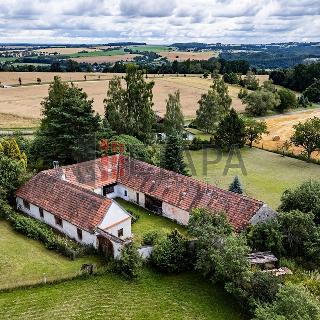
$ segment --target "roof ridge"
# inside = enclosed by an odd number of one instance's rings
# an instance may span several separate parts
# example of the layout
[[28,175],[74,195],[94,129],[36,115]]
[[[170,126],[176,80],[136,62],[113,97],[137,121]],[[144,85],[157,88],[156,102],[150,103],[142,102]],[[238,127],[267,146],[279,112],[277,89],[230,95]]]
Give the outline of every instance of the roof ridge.
[[[192,177],[186,176],[173,171],[171,171],[167,169],[159,167],[137,159],[123,155],[121,156],[130,161],[142,163],[142,164],[150,166],[160,171],[164,171],[168,173],[173,174],[182,178],[182,179],[186,179],[198,184],[202,185],[204,187],[208,188],[208,186],[217,190],[221,192],[233,195],[237,197],[257,202],[258,203],[264,204],[266,203],[262,201],[248,196],[247,195],[239,194],[221,188],[212,184],[206,183],[200,180],[196,179]],[[117,177],[117,183],[118,181],[118,175]],[[118,161],[118,165],[119,167],[119,163]]]

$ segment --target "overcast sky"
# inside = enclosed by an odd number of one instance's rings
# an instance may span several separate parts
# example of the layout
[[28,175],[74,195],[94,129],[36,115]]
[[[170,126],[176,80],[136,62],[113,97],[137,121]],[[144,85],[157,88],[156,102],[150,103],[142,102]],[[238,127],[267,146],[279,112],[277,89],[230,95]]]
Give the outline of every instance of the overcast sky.
[[170,0],[0,0],[0,42],[67,43],[100,43],[124,41],[137,41],[157,44],[179,42],[191,42],[195,41],[210,43],[220,42],[227,43],[261,43],[295,41],[320,41],[320,0]]

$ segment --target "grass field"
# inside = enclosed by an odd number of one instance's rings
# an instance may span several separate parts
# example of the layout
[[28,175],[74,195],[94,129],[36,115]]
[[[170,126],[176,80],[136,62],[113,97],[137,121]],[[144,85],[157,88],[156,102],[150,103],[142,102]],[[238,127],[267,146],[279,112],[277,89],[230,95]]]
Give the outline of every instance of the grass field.
[[134,241],[138,244],[140,244],[142,239],[143,235],[150,231],[154,231],[156,230],[163,233],[168,233],[177,228],[182,234],[187,235],[187,231],[185,227],[181,226],[170,220],[164,217],[156,215],[132,203],[123,200],[119,198],[115,200],[125,209],[139,217],[138,221],[132,225],[132,232],[134,235]]
[[142,56],[138,54],[130,54],[126,53],[124,54],[119,55],[103,56],[92,56],[82,57],[72,58],[72,60],[73,60],[80,63],[82,62],[89,63],[114,63],[118,61],[125,61],[130,62],[128,61],[133,61],[135,57]]
[[66,56],[69,58],[88,57],[107,56],[121,55],[125,53],[123,49],[117,49],[105,51],[101,50],[93,50],[89,51],[84,48],[82,51],[88,51],[86,52],[80,52],[69,54]]
[[4,320],[8,319],[12,320],[17,319],[31,320],[38,319],[53,319],[57,320],[64,319],[98,319],[140,320],[145,319],[160,320],[210,320],[236,320],[244,319],[234,302],[225,293],[222,289],[205,281],[199,276],[195,274],[167,275],[156,274],[151,271],[144,270],[142,278],[135,282],[128,282],[113,274],[107,274],[103,276],[80,280],[75,280],[53,285],[25,290],[19,290],[0,294],[0,318]]
[[175,60],[180,61],[184,61],[189,59],[192,60],[207,60],[210,58],[219,56],[218,55],[218,53],[213,51],[203,52],[196,52],[178,51],[165,51],[161,52],[158,52],[161,56],[166,58],[170,61],[174,61]]
[[[245,148],[241,150],[241,156],[248,175],[244,175],[240,169],[230,169],[227,175],[222,175],[226,164],[227,158],[227,154],[223,154],[222,159],[215,164],[212,163],[207,165],[207,175],[203,176],[203,151],[190,151],[191,157],[196,170],[196,174],[195,178],[205,181],[222,188],[227,189],[232,181],[234,176],[238,175],[245,189],[245,193],[250,196],[264,201],[276,210],[279,205],[281,196],[284,190],[288,188],[292,188],[298,185],[308,179],[320,180],[320,166],[295,159],[286,157],[270,152],[254,148],[253,149]],[[215,150],[209,149],[207,159],[213,161],[217,159],[217,154]],[[239,164],[236,155],[232,159],[233,164]]]
[[0,220],[0,289],[42,282],[45,274],[48,281],[75,276],[80,273],[80,268],[83,263],[93,262],[97,264],[100,260],[96,257],[79,258],[73,261],[62,256],[53,251],[49,251],[39,242],[26,237],[13,231],[9,224],[5,220]]
[[40,122],[39,119],[37,119],[26,117],[20,117],[16,115],[3,113],[0,113],[0,129],[19,129],[30,128],[34,128],[38,127]]
[[159,45],[134,45],[130,46],[127,46],[128,49],[140,51],[144,51],[153,52],[157,53],[165,51],[169,51],[171,48],[167,46]]

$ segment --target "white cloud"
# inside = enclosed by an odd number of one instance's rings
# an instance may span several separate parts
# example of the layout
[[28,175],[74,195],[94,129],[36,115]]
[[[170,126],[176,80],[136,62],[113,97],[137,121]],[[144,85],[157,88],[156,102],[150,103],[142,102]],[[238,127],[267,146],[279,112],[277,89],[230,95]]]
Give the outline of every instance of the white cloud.
[[243,42],[312,41],[320,40],[318,35],[320,20],[320,0],[196,0],[79,0],[75,1],[57,0],[0,0],[0,42],[58,42],[75,43],[84,42],[89,43],[123,41],[142,41],[150,43],[162,43],[198,41],[212,43],[217,42],[236,43]]

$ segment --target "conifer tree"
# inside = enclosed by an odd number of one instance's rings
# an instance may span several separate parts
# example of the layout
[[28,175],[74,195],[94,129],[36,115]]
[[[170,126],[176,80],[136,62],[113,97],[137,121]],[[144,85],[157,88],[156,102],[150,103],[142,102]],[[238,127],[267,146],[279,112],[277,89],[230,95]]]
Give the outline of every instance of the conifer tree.
[[235,176],[231,184],[230,185],[228,190],[235,193],[242,194],[243,194],[243,188],[241,184],[240,180],[238,176]]
[[184,123],[184,119],[182,111],[182,107],[180,101],[180,93],[181,92],[177,91],[173,94],[169,94],[168,97],[166,107],[166,113],[164,119],[164,124],[165,132],[168,136],[169,135],[174,133],[181,134],[183,133]]
[[162,157],[161,166],[166,169],[185,175],[188,175],[185,162],[184,163],[183,152],[183,142],[182,137],[176,134],[172,134],[168,136],[167,136],[165,145]]

